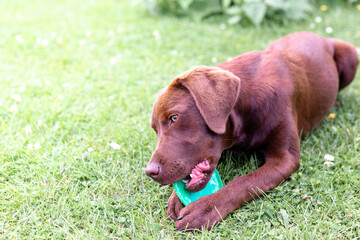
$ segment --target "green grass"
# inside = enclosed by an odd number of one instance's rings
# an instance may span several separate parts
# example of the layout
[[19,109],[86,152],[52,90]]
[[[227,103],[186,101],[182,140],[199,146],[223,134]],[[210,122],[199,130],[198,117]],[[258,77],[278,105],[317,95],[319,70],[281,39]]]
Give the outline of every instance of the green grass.
[[[78,1],[2,0],[0,6],[0,239],[47,239],[52,238],[85,239],[111,238],[120,239],[216,239],[355,239],[360,236],[360,84],[359,73],[352,85],[339,95],[340,107],[331,110],[337,115],[334,120],[326,119],[301,145],[301,167],[289,180],[263,197],[232,213],[212,231],[189,233],[176,232],[173,222],[166,217],[165,208],[172,189],[168,187],[161,187],[144,174],[144,169],[156,144],[156,137],[149,125],[149,118],[156,93],[178,74],[196,65],[213,65],[245,52],[263,49],[274,40],[288,33],[303,30],[312,30],[322,35],[340,38],[360,47],[360,12],[355,8],[330,6],[327,12],[315,11],[308,21],[300,23],[289,23],[282,26],[268,24],[256,30],[250,26],[220,26],[217,17],[201,22],[169,17],[153,17],[148,15],[141,6],[122,1]],[[246,165],[244,161],[231,162],[229,154],[218,169],[226,184],[237,175],[248,173],[258,167],[258,160],[252,157]],[[334,165],[329,167],[323,165],[325,153],[335,156]],[[316,16],[322,16],[322,23],[316,23],[314,29],[308,28]],[[119,144],[119,151],[111,147],[112,142]],[[326,27],[333,27],[331,35],[325,32]],[[310,196],[307,200],[300,200],[305,193]],[[41,145],[40,149],[34,149],[35,142]]]

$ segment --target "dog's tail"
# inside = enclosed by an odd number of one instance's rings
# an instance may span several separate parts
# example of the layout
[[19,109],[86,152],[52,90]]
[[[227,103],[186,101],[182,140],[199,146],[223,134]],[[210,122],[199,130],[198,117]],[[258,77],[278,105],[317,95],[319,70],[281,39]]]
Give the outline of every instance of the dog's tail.
[[357,69],[358,61],[358,55],[355,47],[352,45],[340,40],[335,39],[331,39],[332,43],[334,47],[334,60],[335,60],[339,76],[340,81],[339,86],[339,90],[343,89],[345,87],[349,84],[350,84],[354,77]]

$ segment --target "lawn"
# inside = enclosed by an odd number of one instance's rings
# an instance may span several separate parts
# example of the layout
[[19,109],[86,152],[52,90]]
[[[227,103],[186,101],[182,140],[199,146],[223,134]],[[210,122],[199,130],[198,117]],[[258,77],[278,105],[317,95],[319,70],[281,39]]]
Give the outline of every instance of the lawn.
[[[0,4],[0,238],[9,239],[100,239],[104,238],[125,239],[235,239],[357,239],[360,234],[360,72],[352,84],[338,96],[339,107],[333,108],[334,119],[327,118],[301,145],[301,167],[290,179],[263,197],[230,214],[225,220],[211,231],[188,233],[175,232],[174,223],[166,217],[166,205],[173,188],[165,186],[161,187],[143,173],[156,143],[156,137],[148,122],[156,93],[178,74],[196,65],[213,65],[245,52],[263,49],[277,38],[295,31],[310,30],[325,36],[340,38],[360,47],[360,11],[353,7],[331,5],[324,13],[317,8],[307,21],[280,25],[268,24],[258,29],[249,25],[237,26],[220,25],[218,17],[201,22],[167,16],[155,17],[148,15],[142,6],[131,1],[29,0],[2,0]],[[260,163],[254,156],[247,160],[224,154],[224,160],[218,168],[225,184],[238,175],[253,171]],[[334,156],[333,165],[325,165],[325,153]]]

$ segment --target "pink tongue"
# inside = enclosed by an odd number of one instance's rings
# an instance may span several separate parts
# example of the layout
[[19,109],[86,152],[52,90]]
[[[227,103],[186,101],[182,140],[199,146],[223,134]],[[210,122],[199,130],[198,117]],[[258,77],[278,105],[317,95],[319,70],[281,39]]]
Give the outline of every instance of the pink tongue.
[[190,181],[187,185],[187,187],[201,183],[205,177],[205,175],[204,171],[208,171],[210,168],[210,166],[208,160],[206,160],[196,165],[194,169],[192,170],[191,175],[192,176]]

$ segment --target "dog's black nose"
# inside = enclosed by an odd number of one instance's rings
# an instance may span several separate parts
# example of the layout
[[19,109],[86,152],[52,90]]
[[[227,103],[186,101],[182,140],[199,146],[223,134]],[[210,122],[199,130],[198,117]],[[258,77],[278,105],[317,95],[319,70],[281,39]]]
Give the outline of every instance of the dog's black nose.
[[160,166],[156,163],[150,163],[146,168],[145,172],[146,174],[147,175],[152,178],[155,179],[159,176],[160,170]]

